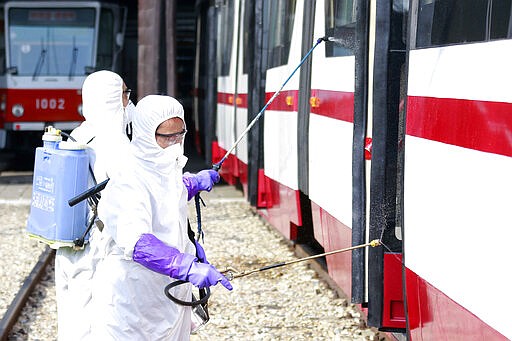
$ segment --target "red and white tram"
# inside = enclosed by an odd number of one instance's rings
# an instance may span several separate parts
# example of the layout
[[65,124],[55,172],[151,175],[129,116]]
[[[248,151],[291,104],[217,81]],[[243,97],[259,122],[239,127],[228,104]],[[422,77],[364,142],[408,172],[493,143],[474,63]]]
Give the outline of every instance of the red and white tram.
[[87,74],[100,69],[118,70],[120,52],[122,47],[126,17],[126,9],[117,2],[93,1],[4,1],[0,5],[0,149],[12,150],[22,148],[33,150],[33,142],[30,138],[33,133],[40,135],[46,125],[51,124],[59,129],[70,130],[77,126],[83,119],[81,115],[81,86]]
[[512,192],[512,93],[507,85],[512,77],[512,2],[508,0],[381,0],[377,1],[355,0],[220,0],[213,3],[198,0],[198,26],[195,113],[196,136],[209,162],[218,162],[249,123],[293,71],[318,37],[330,36],[332,41],[320,44],[271,105],[260,120],[222,166],[221,174],[228,183],[241,185],[247,199],[285,237],[316,252],[330,251],[379,239],[384,246],[330,256],[324,261],[329,275],[347,295],[367,313],[368,324],[411,340],[465,339],[512,340],[511,314],[512,298],[507,271],[512,253],[505,243],[512,238],[509,197]]

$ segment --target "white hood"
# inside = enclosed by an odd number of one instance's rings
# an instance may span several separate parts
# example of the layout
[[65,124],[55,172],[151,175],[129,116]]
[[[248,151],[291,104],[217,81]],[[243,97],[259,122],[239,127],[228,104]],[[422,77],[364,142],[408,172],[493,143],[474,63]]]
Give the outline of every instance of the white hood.
[[164,149],[157,144],[155,137],[155,133],[158,126],[163,122],[171,118],[179,117],[185,123],[183,106],[175,99],[169,96],[153,95],[149,95],[140,100],[136,107],[136,112],[133,118],[133,135],[132,139],[133,153],[143,163],[145,167],[157,172],[162,175],[168,174],[172,169],[179,168],[183,168],[187,160],[183,153],[183,143],[168,147]]
[[90,156],[97,182],[100,182],[117,171],[118,166],[127,153],[128,139],[124,130],[124,110],[122,98],[123,86],[123,81],[121,77],[115,73],[107,70],[102,70],[89,75],[85,80],[82,89],[83,113],[85,121],[70,134],[80,143],[84,144],[88,143],[91,150]]
[[123,133],[124,108],[122,99],[123,93],[123,81],[121,77],[115,73],[107,70],[102,70],[89,75],[84,82],[82,89],[83,113],[85,120],[85,124],[89,126],[93,131],[99,132],[105,128],[112,132],[119,132]]

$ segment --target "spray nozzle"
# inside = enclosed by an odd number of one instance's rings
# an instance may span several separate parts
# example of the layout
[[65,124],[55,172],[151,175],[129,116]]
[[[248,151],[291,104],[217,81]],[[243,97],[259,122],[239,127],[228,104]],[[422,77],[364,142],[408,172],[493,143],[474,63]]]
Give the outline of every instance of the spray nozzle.
[[212,167],[212,169],[218,172],[220,170],[221,166],[221,164],[219,163],[215,164],[213,164]]
[[325,42],[329,41],[333,41],[333,37],[327,36],[326,36],[319,38],[317,41],[318,43],[322,41],[326,41]]

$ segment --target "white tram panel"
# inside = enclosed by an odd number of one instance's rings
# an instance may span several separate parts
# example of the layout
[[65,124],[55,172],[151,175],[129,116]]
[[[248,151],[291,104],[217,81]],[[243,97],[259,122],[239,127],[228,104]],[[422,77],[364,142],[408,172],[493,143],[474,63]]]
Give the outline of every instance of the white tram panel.
[[512,77],[512,67],[510,67],[510,57],[512,53],[512,40],[507,39],[484,43],[459,45],[441,48],[433,48],[410,51],[410,65],[422,65],[409,70],[408,94],[414,96],[422,96],[503,102],[512,103],[512,92],[510,88],[510,81]]
[[[352,223],[352,159],[353,123],[311,113],[309,124],[309,198],[346,226],[351,227]],[[355,61],[354,56],[334,57],[326,57],[324,42],[316,48],[312,57],[312,70],[311,89],[318,89],[354,93]],[[324,0],[317,0],[316,7],[314,38],[316,39],[325,36],[325,4]],[[326,172],[333,174],[333,176],[325,176]]]
[[[298,113],[295,111],[285,111],[267,110],[265,114],[264,123],[264,167],[265,175],[293,190],[298,190],[298,165],[297,132],[297,117]],[[297,66],[302,58],[301,53],[301,46],[303,15],[303,9],[304,5],[303,0],[297,0],[296,5],[290,50],[287,64],[267,70],[266,75],[266,93],[274,93],[278,91],[289,76]],[[299,86],[299,70],[292,78],[291,78],[282,91],[293,90],[298,90]]]
[[[217,119],[216,127],[218,143],[220,147],[227,151],[233,146],[236,139],[235,131],[234,103],[236,100],[234,97],[236,86],[236,54],[238,41],[237,37],[238,33],[237,29],[239,20],[237,13],[240,2],[231,0],[221,7],[221,13],[218,22],[218,32],[223,32],[222,25],[233,26],[232,35],[226,38],[231,40],[231,50],[227,51],[221,46],[217,45],[217,61],[222,61],[226,57],[222,54],[230,54],[229,74],[225,76],[218,75],[217,80],[217,92],[226,94],[233,99],[233,103],[228,104],[222,103],[218,103],[217,108]],[[225,16],[229,10],[227,7],[233,1],[233,23],[229,22]],[[221,38],[218,42],[222,42]],[[218,65],[218,69],[222,68]],[[219,161],[214,159],[214,162]]]
[[[510,226],[510,194],[512,190],[512,158],[505,156],[470,149],[406,135],[404,182],[404,213],[406,266],[469,311],[507,337],[512,338],[509,309],[512,305],[508,269],[512,253],[511,249],[499,244],[512,239],[512,230]],[[512,102],[512,94],[509,88],[502,86],[512,78],[512,68],[506,56],[512,55],[512,40],[506,40],[497,42],[410,51],[409,95],[428,97],[457,98],[503,102]]]
[[[237,64],[238,62],[237,89],[237,94],[247,96],[248,92],[248,74],[244,72],[243,68],[244,60],[244,47],[246,46],[252,50],[252,46],[244,44],[244,35],[243,33],[239,35],[238,42],[239,49]],[[248,111],[247,107],[244,107],[237,104],[235,123],[235,138],[238,139],[246,128],[248,124]],[[238,159],[246,165],[248,164],[248,139],[246,135],[238,144],[235,152]],[[240,32],[243,32],[244,22],[245,1],[240,1],[241,10],[237,12],[240,16],[239,21]]]

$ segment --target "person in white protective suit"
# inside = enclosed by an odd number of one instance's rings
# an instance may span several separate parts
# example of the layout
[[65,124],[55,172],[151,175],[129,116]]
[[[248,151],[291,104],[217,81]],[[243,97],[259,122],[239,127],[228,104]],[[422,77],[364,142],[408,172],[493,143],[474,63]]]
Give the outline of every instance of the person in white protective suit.
[[[87,144],[91,168],[95,181],[100,182],[106,179],[109,174],[115,172],[117,164],[114,157],[124,149],[128,149],[129,141],[124,131],[125,125],[130,121],[134,107],[129,100],[129,91],[120,76],[110,71],[98,71],[88,76],[84,82],[82,89],[83,113],[85,121],[71,133],[71,138],[82,144]],[[86,311],[91,298],[90,283],[98,256],[91,248],[89,244],[85,244],[84,249],[78,250],[68,247],[59,248],[56,253],[55,264],[55,277],[58,319],[58,339],[62,341],[73,340],[79,340],[87,338],[90,332],[89,316]],[[95,184],[91,173],[89,183],[91,187]],[[92,240],[97,229],[93,228],[90,235]]]
[[176,287],[173,295],[179,299],[190,301],[192,284],[202,289],[220,283],[228,289],[233,290],[230,282],[205,259],[204,252],[198,243],[190,240],[187,231],[187,200],[202,190],[210,190],[219,179],[218,173],[212,170],[205,170],[193,175],[181,176],[187,159],[183,154],[183,141],[186,130],[182,105],[171,96],[149,95],[138,102],[133,120],[133,138],[130,145],[133,159],[124,165],[125,173],[111,177],[98,206],[98,214],[104,225],[100,238],[94,238],[92,242],[101,252],[102,258],[98,264],[93,278],[92,313],[92,340],[189,340],[191,329],[191,307],[175,304],[164,295],[164,289],[173,279],[191,282]]

